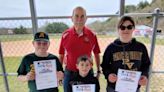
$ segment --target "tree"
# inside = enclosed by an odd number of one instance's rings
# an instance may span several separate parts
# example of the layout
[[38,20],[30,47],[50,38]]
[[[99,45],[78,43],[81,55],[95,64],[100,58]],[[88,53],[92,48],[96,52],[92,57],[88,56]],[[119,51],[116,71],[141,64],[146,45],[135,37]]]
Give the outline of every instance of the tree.
[[21,25],[19,28],[16,28],[12,31],[16,34],[27,34],[27,29]]
[[136,11],[136,6],[134,5],[128,5],[126,6],[125,7],[125,13],[128,13]]
[[144,2],[142,1],[137,5],[138,9],[142,9],[149,5],[149,2],[147,1]]
[[93,22],[92,24],[88,25],[90,28],[98,33],[100,33],[105,30],[102,29],[104,28],[102,24],[102,22],[98,21]]
[[68,25],[64,24],[66,23],[58,22],[53,22],[55,23],[50,23],[45,27],[45,31],[49,33],[61,33],[65,30],[69,28]]

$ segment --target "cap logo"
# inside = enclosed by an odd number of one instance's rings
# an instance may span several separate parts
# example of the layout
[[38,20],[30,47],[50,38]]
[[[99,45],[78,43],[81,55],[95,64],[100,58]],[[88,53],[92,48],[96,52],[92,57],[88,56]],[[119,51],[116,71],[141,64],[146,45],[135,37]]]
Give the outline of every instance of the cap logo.
[[44,38],[44,33],[42,31],[39,36],[39,38]]

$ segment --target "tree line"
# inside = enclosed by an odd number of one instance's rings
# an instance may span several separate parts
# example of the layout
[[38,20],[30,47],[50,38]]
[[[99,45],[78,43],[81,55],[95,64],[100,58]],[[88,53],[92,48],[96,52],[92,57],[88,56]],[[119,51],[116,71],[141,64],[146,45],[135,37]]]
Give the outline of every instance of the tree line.
[[[114,25],[115,27],[116,21],[110,18],[108,20],[104,22],[96,21],[91,24],[87,25],[90,27],[98,33],[103,33],[104,31],[111,30],[115,30]],[[49,23],[45,26],[44,27],[44,31],[48,33],[61,33],[69,27],[68,25],[62,22],[52,22],[54,23]],[[137,6],[133,5],[126,5],[125,8],[125,13],[127,13],[132,12],[137,10],[141,10],[150,5],[148,1],[141,1]],[[28,33],[27,28],[26,28],[21,25],[21,26],[14,29],[13,32],[15,34],[26,34]],[[117,11],[116,13],[118,13]],[[111,23],[112,21],[112,25]]]
[[[43,31],[47,32],[48,33],[61,33],[65,30],[69,28],[70,27],[66,24],[62,22],[52,22],[54,23],[49,23],[45,26],[43,26]],[[29,33],[26,27],[25,27],[21,25],[20,27],[14,28],[13,33],[16,34],[28,34]]]

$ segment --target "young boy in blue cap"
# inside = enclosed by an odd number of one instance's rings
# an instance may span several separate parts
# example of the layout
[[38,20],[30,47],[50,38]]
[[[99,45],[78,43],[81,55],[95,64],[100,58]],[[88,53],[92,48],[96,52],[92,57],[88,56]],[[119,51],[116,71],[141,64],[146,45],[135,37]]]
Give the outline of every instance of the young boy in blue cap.
[[34,37],[34,39],[32,43],[35,49],[35,51],[34,52],[24,56],[20,65],[17,71],[18,75],[18,80],[23,81],[23,82],[27,81],[28,83],[29,92],[58,92],[58,88],[57,87],[53,88],[45,89],[41,90],[37,90],[36,86],[35,75],[34,65],[34,61],[49,60],[54,60],[56,61],[57,75],[58,81],[61,81],[64,76],[63,74],[63,70],[62,66],[59,61],[58,57],[54,55],[47,52],[50,45],[49,36],[44,32],[37,32]]

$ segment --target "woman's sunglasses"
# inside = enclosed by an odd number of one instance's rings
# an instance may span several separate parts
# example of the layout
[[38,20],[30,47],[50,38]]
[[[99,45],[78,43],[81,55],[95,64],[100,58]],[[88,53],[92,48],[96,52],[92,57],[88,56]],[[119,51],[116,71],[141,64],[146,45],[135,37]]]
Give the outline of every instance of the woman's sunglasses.
[[127,27],[128,30],[132,30],[133,29],[133,25],[123,26],[122,24],[120,27],[121,30],[125,30]]

